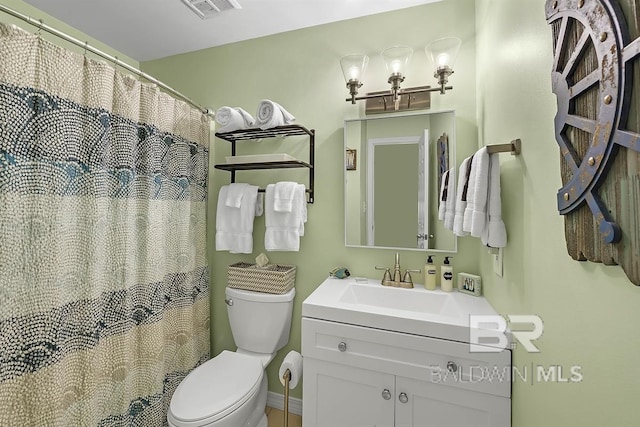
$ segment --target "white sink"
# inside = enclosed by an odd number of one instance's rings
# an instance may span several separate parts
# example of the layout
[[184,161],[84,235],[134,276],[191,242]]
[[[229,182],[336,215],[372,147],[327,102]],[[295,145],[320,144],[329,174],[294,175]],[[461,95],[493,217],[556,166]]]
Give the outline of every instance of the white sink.
[[[498,315],[484,297],[477,297],[457,292],[429,291],[417,283],[413,289],[395,288],[382,286],[379,280],[367,279],[343,279],[327,278],[302,304],[302,316],[387,330],[464,342],[470,342],[470,315]],[[509,341],[511,334],[505,333]]]
[[412,290],[369,285],[350,282],[338,300],[343,303],[374,307],[385,309],[423,313],[439,314],[445,316],[459,317],[461,313],[451,296],[444,293],[426,292],[416,292]]

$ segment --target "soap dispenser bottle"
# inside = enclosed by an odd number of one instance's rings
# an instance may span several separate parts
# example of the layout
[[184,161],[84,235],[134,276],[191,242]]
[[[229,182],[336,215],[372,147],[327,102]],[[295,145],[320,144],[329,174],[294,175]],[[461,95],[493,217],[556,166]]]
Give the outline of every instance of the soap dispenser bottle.
[[437,271],[435,266],[433,262],[433,256],[429,255],[424,266],[424,274],[425,280],[424,285],[427,290],[436,290],[436,281]]
[[441,268],[441,287],[442,291],[449,292],[453,291],[453,268],[449,260],[452,256],[447,256],[444,258],[444,262]]

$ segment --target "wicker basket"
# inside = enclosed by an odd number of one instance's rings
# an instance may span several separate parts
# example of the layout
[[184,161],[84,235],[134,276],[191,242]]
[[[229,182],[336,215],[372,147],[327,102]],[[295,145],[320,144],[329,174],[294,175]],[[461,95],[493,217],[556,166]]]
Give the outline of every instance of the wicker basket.
[[236,288],[267,293],[278,294],[286,293],[294,287],[296,268],[295,266],[274,264],[263,267],[259,267],[254,264],[239,262],[228,266],[228,285],[232,288]]

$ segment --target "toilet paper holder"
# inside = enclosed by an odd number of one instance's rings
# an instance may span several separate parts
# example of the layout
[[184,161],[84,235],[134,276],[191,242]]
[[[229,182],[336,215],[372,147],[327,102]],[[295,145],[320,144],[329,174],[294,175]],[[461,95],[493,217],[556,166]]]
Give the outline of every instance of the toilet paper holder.
[[283,374],[284,384],[284,418],[283,427],[288,427],[288,416],[289,412],[288,408],[289,404],[289,383],[291,379],[291,371],[287,368]]
[[291,350],[285,357],[279,369],[279,374],[281,378],[281,382],[284,387],[284,427],[288,427],[289,405],[289,396],[290,388],[295,388],[298,384],[302,377],[302,356],[298,352]]

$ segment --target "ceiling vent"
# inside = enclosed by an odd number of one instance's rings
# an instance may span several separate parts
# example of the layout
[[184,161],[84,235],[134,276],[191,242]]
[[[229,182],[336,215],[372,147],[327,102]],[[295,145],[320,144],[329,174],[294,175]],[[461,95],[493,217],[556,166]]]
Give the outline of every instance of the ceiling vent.
[[218,13],[233,9],[241,9],[240,4],[235,0],[182,0],[188,7],[202,19],[210,18]]

